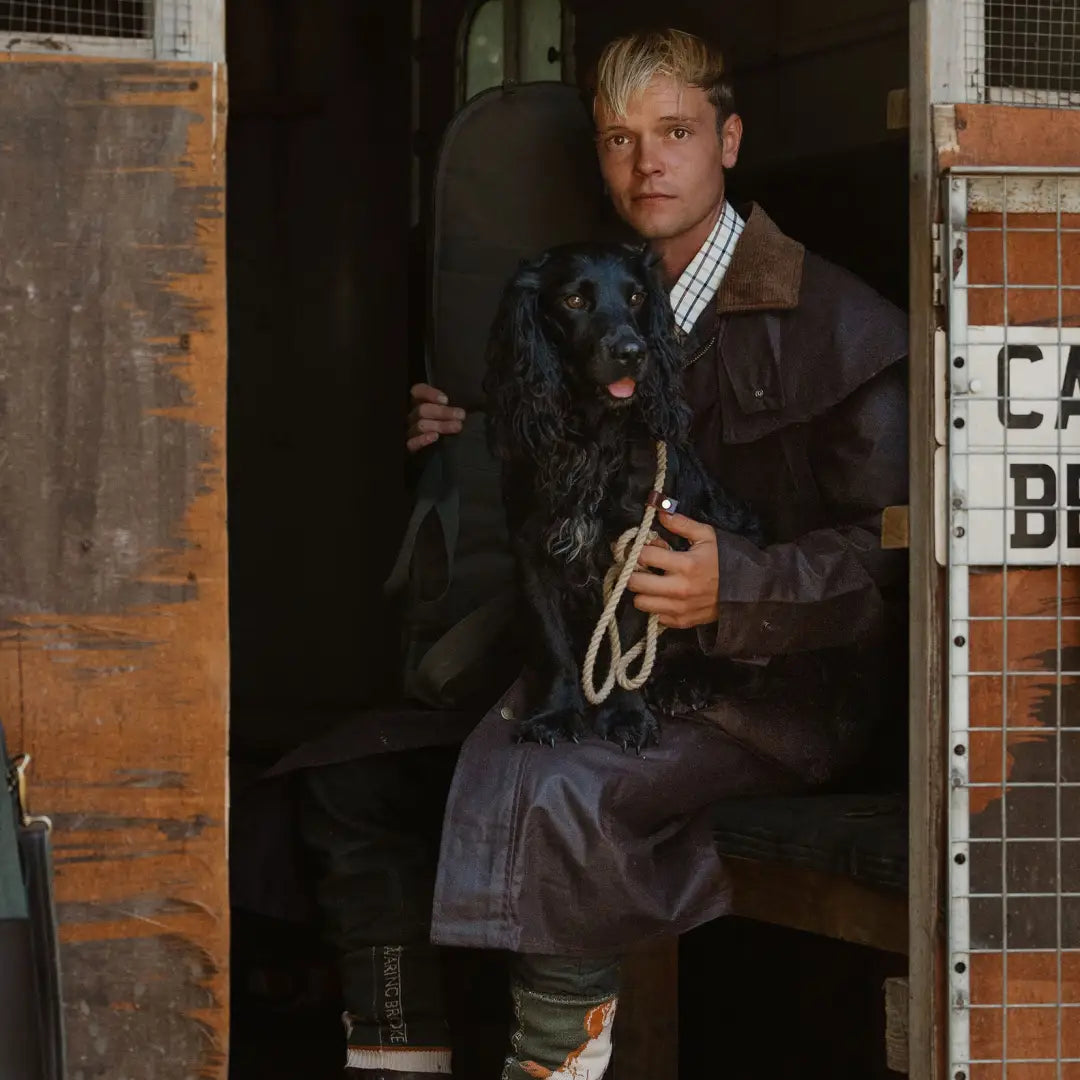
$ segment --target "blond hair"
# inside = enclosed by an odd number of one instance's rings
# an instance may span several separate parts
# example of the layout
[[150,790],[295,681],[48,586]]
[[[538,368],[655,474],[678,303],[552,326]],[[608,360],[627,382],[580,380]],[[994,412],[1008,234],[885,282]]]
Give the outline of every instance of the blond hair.
[[697,36],[675,29],[634,33],[612,41],[604,49],[598,61],[595,105],[618,117],[625,116],[631,101],[642,92],[655,77],[668,77],[683,85],[701,88],[717,111],[717,123],[719,128],[734,110],[733,90],[722,53]]

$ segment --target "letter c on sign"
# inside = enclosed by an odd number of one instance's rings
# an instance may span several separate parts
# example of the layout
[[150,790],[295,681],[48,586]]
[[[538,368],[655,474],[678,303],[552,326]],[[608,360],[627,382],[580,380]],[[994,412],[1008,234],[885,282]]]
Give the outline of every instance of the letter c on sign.
[[998,400],[997,405],[999,421],[1008,429],[1032,429],[1038,427],[1043,418],[1043,414],[1035,411],[1017,415],[1011,411],[1009,399],[1011,392],[1011,377],[1010,364],[1013,359],[1023,359],[1033,362],[1040,361],[1043,357],[1041,349],[1032,345],[1010,345],[999,350],[998,359]]

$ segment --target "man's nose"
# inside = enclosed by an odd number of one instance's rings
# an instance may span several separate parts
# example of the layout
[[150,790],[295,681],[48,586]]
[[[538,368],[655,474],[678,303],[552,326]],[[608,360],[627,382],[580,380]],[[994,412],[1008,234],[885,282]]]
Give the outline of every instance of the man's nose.
[[638,143],[634,161],[635,171],[642,175],[654,175],[662,170],[661,158],[651,140],[642,140]]

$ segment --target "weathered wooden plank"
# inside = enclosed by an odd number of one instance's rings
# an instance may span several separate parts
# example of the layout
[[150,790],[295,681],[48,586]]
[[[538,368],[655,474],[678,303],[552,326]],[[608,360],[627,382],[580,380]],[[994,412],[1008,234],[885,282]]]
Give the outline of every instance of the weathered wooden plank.
[[941,493],[935,490],[937,387],[935,383],[934,336],[943,314],[933,306],[932,226],[940,220],[937,199],[938,174],[931,128],[931,108],[948,86],[951,60],[942,24],[948,18],[947,5],[926,0],[912,0],[909,6],[910,169],[909,264],[910,322],[910,406],[909,703],[909,977],[911,1010],[909,1016],[909,1064],[911,1076],[924,1080],[936,1080],[944,1075],[947,1056],[947,988],[945,983],[943,847],[945,834],[946,776],[941,765],[946,746],[945,693],[944,576],[935,559],[935,522]]
[[615,1023],[614,1044],[614,1070],[620,1080],[677,1080],[679,1067],[678,938],[672,937],[650,942],[629,952],[623,960],[619,1006]]
[[70,1066],[72,1077],[223,1077],[226,1057],[228,921],[225,849],[228,669],[224,465],[225,345],[223,175],[225,80],[218,66],[24,60],[0,62],[0,224],[5,238],[0,273],[0,704],[14,744],[34,754],[31,794],[33,810],[53,816]]
[[1042,167],[1074,166],[1077,161],[1077,147],[1080,143],[1080,110],[1058,108],[1021,108],[999,105],[954,104],[934,106],[933,125],[940,169],[967,165]]
[[726,862],[732,878],[734,914],[749,918],[900,954],[908,950],[908,903],[904,894],[867,885],[850,878],[807,868],[728,857]]

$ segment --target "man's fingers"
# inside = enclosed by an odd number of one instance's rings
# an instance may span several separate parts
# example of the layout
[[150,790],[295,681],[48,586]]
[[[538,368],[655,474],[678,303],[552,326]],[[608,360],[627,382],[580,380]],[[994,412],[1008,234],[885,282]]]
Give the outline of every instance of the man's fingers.
[[645,614],[657,614],[660,625],[667,628],[686,629],[712,621],[714,617],[704,610],[687,610],[684,603],[668,597],[643,595],[636,595],[634,599],[634,607]]
[[661,512],[658,516],[663,527],[675,534],[696,543],[715,541],[715,532],[712,526],[694,520],[682,514],[669,514]]
[[409,415],[409,422],[414,423],[420,420],[458,421],[464,421],[466,415],[465,410],[453,406],[422,403],[412,410]]
[[414,453],[425,447],[434,443],[440,436],[436,433],[424,433],[407,439],[406,444],[406,448],[409,453]]
[[446,393],[426,383],[417,383],[410,388],[410,397],[414,405],[406,418],[406,450],[413,453],[436,442],[440,436],[461,433],[466,415],[465,410],[450,405]]
[[410,428],[409,435],[416,435],[425,433],[446,434],[456,434],[462,430],[462,423],[455,419],[429,419],[425,418],[419,420]]
[[637,571],[631,574],[626,587],[635,594],[657,597],[683,598],[686,594],[686,581],[680,576],[660,575]]
[[447,394],[437,388],[425,383],[414,384],[410,389],[410,398],[417,403],[428,403],[445,406],[448,402]]
[[685,553],[673,551],[665,542],[663,547],[655,545],[646,545],[639,554],[638,567],[659,569],[668,572],[678,571],[685,567],[686,559]]

